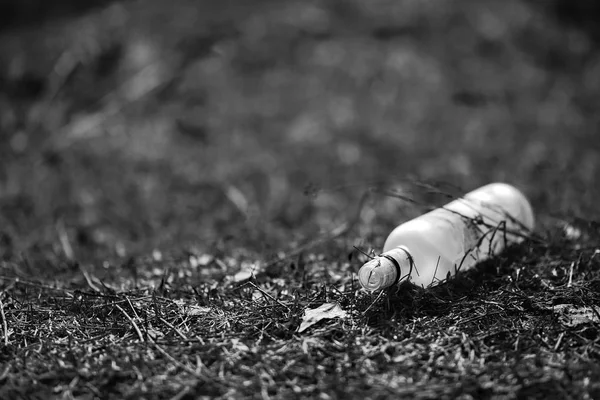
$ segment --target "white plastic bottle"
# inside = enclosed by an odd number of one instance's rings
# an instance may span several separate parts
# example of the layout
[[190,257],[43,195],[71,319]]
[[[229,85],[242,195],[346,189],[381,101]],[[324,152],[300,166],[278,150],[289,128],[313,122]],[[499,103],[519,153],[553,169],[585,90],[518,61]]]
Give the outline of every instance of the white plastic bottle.
[[512,186],[502,183],[493,183],[475,190],[441,207],[400,225],[394,229],[385,242],[382,254],[365,263],[359,271],[359,281],[364,288],[371,291],[385,288],[407,278],[414,284],[425,287],[441,282],[458,271],[470,268],[479,262],[502,251],[506,246],[523,240],[534,227],[534,218],[531,205],[523,194]]

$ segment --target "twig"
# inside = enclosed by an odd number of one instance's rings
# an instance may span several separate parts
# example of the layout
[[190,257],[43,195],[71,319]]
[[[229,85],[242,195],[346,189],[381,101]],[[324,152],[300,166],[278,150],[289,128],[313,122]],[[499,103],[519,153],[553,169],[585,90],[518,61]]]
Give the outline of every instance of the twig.
[[[436,277],[440,262],[441,258],[441,256],[438,256],[437,262],[436,265],[432,279],[432,283],[431,281],[430,285],[433,285],[436,279]],[[457,270],[456,272],[458,272]],[[460,269],[460,266],[459,267]]]
[[364,316],[376,303],[382,296],[385,291],[383,290],[382,290],[375,299],[363,313]]
[[289,312],[290,310],[290,308],[276,299],[265,291],[253,283],[254,282],[249,281],[248,284],[252,286],[257,290],[259,291],[265,296],[269,298],[278,304],[282,307],[286,308]]
[[353,248],[370,259],[374,259],[376,257],[374,257],[371,255],[370,255],[356,246],[353,246]]
[[177,333],[182,339],[187,340],[188,338],[176,327],[172,324],[167,321],[163,318],[159,316],[158,318],[162,323],[166,325]]
[[132,325],[136,332],[141,342],[143,342],[145,341],[143,336],[139,328],[133,319],[127,314],[123,308],[116,304],[114,304],[115,307],[120,310],[129,321]]
[[572,285],[573,274],[574,270],[575,262],[572,262],[570,266],[569,278],[568,280],[567,287],[571,287]]
[[4,343],[5,346],[8,346],[9,343],[8,338],[8,329],[7,322],[4,310],[3,301],[2,303],[1,295],[0,298],[0,315],[2,319],[3,323]]
[[130,299],[128,298],[130,297],[125,296],[126,300],[128,303],[133,312],[135,317],[138,319],[140,319],[140,318],[132,304]]
[[564,336],[565,332],[561,332],[554,347],[554,348],[555,353],[558,349]]

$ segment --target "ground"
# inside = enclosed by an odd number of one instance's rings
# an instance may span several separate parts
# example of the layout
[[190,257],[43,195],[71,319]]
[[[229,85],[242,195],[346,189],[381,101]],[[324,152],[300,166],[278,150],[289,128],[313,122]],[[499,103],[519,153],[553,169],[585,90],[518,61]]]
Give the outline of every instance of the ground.
[[[596,11],[590,6],[577,14],[565,1],[427,0],[233,1],[149,0],[94,4],[97,8],[22,20],[0,31],[0,398],[347,398],[600,398],[599,335],[600,279],[598,184],[600,139],[597,134],[600,78],[597,28],[584,17]],[[405,284],[380,294],[365,293],[358,285],[356,273],[371,251],[377,252],[394,226],[471,189],[492,181],[506,181],[520,188],[532,202],[537,222],[533,237],[444,284],[424,290]],[[305,330],[299,330],[305,311],[336,302],[346,315],[321,321]],[[237,280],[241,273],[252,272],[249,280]]]

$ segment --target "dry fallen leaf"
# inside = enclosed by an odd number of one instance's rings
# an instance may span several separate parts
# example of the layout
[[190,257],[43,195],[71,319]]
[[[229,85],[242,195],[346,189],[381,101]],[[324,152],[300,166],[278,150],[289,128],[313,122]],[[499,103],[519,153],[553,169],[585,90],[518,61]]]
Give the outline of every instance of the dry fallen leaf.
[[584,306],[582,307],[569,304],[561,304],[553,307],[553,311],[557,314],[560,322],[567,327],[574,327],[586,323],[600,322],[600,307],[595,306],[591,307]]
[[298,330],[298,334],[302,332],[323,319],[342,318],[346,317],[347,312],[342,309],[338,303],[326,303],[315,309],[306,309],[302,321]]
[[179,307],[180,311],[185,315],[191,316],[204,315],[212,309],[209,307],[204,307],[193,304],[189,304],[184,300],[180,299],[178,300],[174,300],[174,303]]

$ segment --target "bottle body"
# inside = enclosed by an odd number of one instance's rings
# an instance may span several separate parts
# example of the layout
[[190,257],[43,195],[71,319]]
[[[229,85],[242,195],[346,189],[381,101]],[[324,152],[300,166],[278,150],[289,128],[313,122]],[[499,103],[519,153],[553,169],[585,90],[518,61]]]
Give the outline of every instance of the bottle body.
[[[470,268],[479,262],[502,251],[508,245],[521,241],[534,226],[534,217],[530,204],[523,194],[512,186],[501,183],[493,183],[475,190],[439,208],[400,225],[393,230],[385,242],[382,256],[386,257],[374,259],[365,264],[359,273],[359,279],[364,288],[375,291],[381,284],[388,285],[394,272],[409,276],[410,281],[420,286],[428,286],[444,280],[458,271]],[[377,275],[384,273],[389,277],[379,282]],[[408,252],[408,259],[402,254]],[[395,276],[394,282],[401,276]]]

